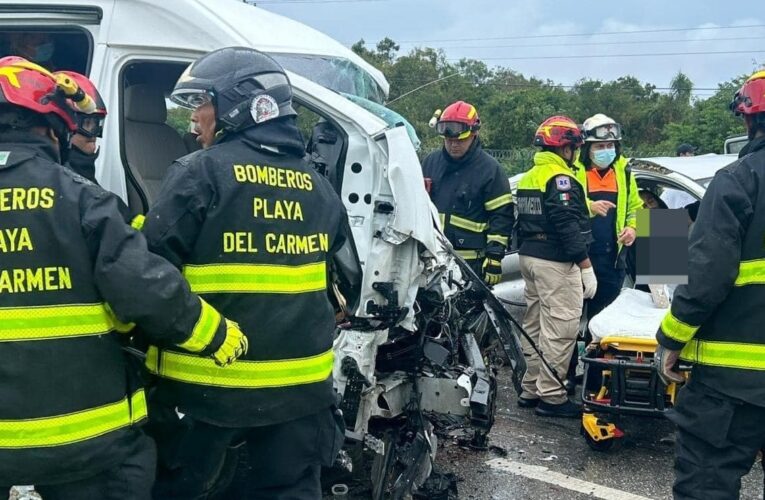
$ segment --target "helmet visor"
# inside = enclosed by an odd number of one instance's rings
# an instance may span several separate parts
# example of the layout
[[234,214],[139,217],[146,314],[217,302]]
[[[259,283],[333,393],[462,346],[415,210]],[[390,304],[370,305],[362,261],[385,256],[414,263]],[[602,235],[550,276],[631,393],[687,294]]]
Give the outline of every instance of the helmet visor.
[[103,129],[105,118],[103,115],[97,114],[88,115],[79,113],[77,117],[77,133],[89,138],[98,137],[102,137]]
[[438,134],[448,138],[457,138],[464,139],[468,137],[472,129],[467,124],[459,122],[442,121],[437,123],[436,129]]
[[208,91],[192,89],[177,89],[172,92],[170,99],[171,101],[180,106],[189,109],[194,110],[205,104],[212,102],[212,96]]
[[614,123],[612,124],[606,124],[598,126],[591,130],[585,132],[586,137],[591,140],[605,141],[616,140],[621,140],[622,134],[621,125]]

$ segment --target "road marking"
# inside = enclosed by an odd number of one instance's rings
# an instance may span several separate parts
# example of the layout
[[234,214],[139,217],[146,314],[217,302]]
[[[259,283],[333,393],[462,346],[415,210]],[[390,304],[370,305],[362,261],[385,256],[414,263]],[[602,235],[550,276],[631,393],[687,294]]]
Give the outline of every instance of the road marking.
[[596,484],[553,471],[546,467],[526,464],[500,458],[496,458],[485,463],[493,469],[540,481],[574,491],[589,495],[594,498],[606,500],[650,500],[649,498]]

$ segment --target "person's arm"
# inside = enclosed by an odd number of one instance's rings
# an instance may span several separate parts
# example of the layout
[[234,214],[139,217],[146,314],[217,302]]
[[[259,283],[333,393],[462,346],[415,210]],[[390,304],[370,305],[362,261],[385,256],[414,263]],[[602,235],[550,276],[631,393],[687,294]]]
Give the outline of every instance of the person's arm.
[[628,173],[629,177],[629,194],[627,202],[627,210],[625,227],[629,227],[637,230],[637,212],[642,208],[643,204],[642,200],[639,195],[639,189],[636,182],[634,174]]
[[[579,213],[586,204],[586,202],[581,190],[576,188],[574,184],[576,180],[572,177],[565,175],[559,175],[550,180],[546,187],[544,198],[545,207],[550,223],[554,226],[561,241],[561,246],[565,254],[571,262],[574,262],[585,268],[589,266],[587,237],[582,233],[579,223]],[[559,178],[561,182],[556,182]]]
[[753,213],[752,199],[754,194],[747,192],[756,185],[750,168],[739,165],[719,171],[709,186],[701,203],[695,226],[690,235],[689,246],[688,285],[679,285],[675,292],[670,311],[666,314],[656,335],[658,342],[667,350],[678,351],[694,337],[699,328],[725,299],[734,285],[739,273],[741,246]]
[[142,230],[148,242],[150,250],[168,260],[180,269],[187,259],[194,247],[204,220],[205,214],[213,195],[212,189],[203,176],[201,170],[184,163],[175,162],[170,168],[155,203],[146,215]]
[[484,208],[489,214],[488,220],[487,239],[485,253],[500,259],[504,256],[505,250],[511,246],[511,238],[514,221],[514,205],[508,178],[502,173],[501,168],[497,167],[495,175],[485,189],[484,196]]
[[227,327],[225,319],[212,307],[190,291],[189,286],[178,270],[165,260],[149,251],[144,236],[126,223],[127,207],[113,194],[95,187],[85,190],[81,200],[81,223],[83,235],[89,248],[93,265],[93,276],[96,286],[111,310],[121,323],[137,323],[152,342],[162,345],[175,345],[185,350],[203,355],[212,355],[220,348],[226,339]]

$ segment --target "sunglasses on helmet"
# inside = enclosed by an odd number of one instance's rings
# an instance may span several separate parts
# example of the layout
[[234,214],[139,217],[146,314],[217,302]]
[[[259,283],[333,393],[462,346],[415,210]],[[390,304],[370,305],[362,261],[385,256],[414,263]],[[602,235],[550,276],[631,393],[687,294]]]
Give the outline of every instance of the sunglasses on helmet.
[[604,124],[606,125],[601,125],[591,130],[585,132],[586,136],[601,140],[621,140],[622,134],[621,126],[618,124]]
[[468,125],[464,123],[458,122],[447,122],[437,122],[436,129],[438,134],[448,138],[458,138],[466,133],[472,132],[473,128]]
[[212,96],[209,92],[201,90],[183,90],[179,91],[172,92],[170,99],[178,105],[188,109],[195,110],[204,105],[212,102]]

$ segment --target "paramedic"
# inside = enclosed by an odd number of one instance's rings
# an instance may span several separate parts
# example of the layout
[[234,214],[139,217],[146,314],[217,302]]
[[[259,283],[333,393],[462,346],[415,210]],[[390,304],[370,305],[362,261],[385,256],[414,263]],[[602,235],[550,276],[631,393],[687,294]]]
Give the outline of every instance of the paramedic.
[[671,306],[657,333],[659,345],[655,360],[665,383],[684,381],[674,366],[678,358],[692,364],[691,380],[680,390],[676,406],[669,416],[678,428],[676,448],[674,495],[676,499],[723,499],[738,498],[742,476],[748,473],[765,441],[765,363],[765,328],[765,248],[762,243],[765,232],[765,70],[750,76],[734,97],[731,108],[736,115],[743,115],[750,142],[740,153],[737,161],[717,172],[702,201],[689,241],[688,284],[677,287]]
[[532,338],[555,373],[550,370],[527,343],[524,347],[528,367],[523,380],[523,391],[518,401],[520,407],[536,407],[536,413],[541,416],[578,417],[582,410],[569,400],[560,379],[565,377],[576,341],[583,300],[592,298],[596,294],[597,280],[588,256],[591,234],[589,215],[583,185],[578,181],[572,168],[578,149],[583,143],[582,133],[575,122],[565,116],[554,116],[544,121],[536,132],[533,144],[542,148],[534,157],[534,166],[521,178],[517,193],[519,250],[521,271],[524,279],[527,308],[523,326]]
[[478,134],[481,124],[476,108],[470,104],[460,101],[447,106],[436,125],[438,133],[444,137],[444,145],[441,150],[433,152],[423,160],[422,167],[431,198],[439,213],[444,233],[457,251],[488,285],[498,284],[502,275],[501,262],[509,245],[514,221],[514,211],[508,178],[497,161],[484,151]]
[[226,371],[173,349],[150,347],[146,367],[159,377],[153,404],[185,415],[175,423],[182,431],[178,442],[159,443],[161,466],[155,494],[157,498],[207,498],[215,488],[225,486],[226,461],[238,454],[228,449],[247,446],[247,467],[242,467],[243,486],[253,498],[320,498],[320,467],[331,465],[344,439],[344,423],[333,409],[336,402],[332,379],[335,314],[327,294],[329,263],[349,231],[346,209],[328,181],[304,161],[305,147],[292,103],[292,89],[285,71],[272,57],[251,48],[231,47],[212,51],[187,67],[170,96],[175,103],[195,110],[195,126],[203,149],[181,158],[171,166],[154,207],[147,214],[144,230],[151,249],[181,268],[192,289],[241,325],[251,344],[249,353]]
[[0,58],[0,218],[0,300],[0,478],[1,492],[14,484],[34,484],[44,499],[150,499],[156,460],[154,444],[139,428],[148,415],[144,390],[122,347],[133,321],[154,341],[213,358],[223,365],[235,359],[243,334],[208,304],[192,293],[179,272],[163,259],[147,251],[145,238],[126,223],[127,207],[116,197],[60,165],[68,149],[69,135],[76,130],[76,121],[65,95],[82,102],[82,93],[67,94],[50,72],[19,57]]

